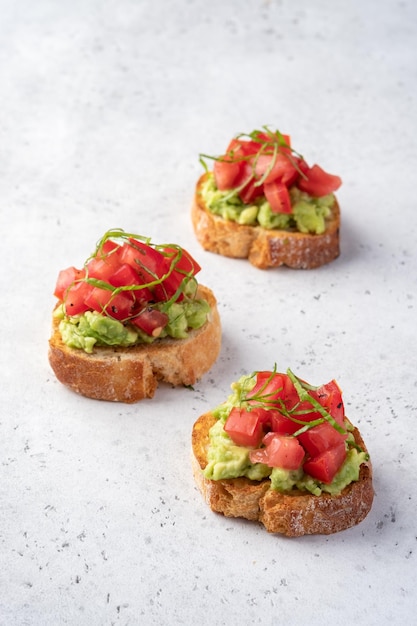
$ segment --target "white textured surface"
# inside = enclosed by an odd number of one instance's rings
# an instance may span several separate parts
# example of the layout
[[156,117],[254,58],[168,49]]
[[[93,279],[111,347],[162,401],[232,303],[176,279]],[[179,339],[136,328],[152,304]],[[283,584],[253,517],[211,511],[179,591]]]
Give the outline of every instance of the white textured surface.
[[[350,1],[179,0],[170,2],[141,0],[0,0],[0,224],[2,236],[0,383],[0,621],[1,625],[220,624],[412,624],[416,614],[416,555],[417,257],[416,253],[417,5],[412,0]],[[208,511],[194,485],[189,460],[191,426],[199,415],[225,398],[231,382],[243,373],[275,364],[319,384],[336,376],[343,389],[349,416],[360,428],[372,454],[376,494],[372,512],[360,526],[336,535],[289,540],[269,535],[256,525],[219,517]],[[104,231],[115,226],[149,235],[156,241],[173,240],[186,246],[203,265],[201,281],[216,291],[224,330],[223,351],[213,370],[191,390],[160,388],[153,400],[129,406],[101,403],[75,396],[55,381],[46,359],[55,278],[60,268],[82,263]],[[311,272],[279,270],[265,272],[203,252],[194,238],[188,214],[194,185],[201,171],[198,152],[221,153],[232,135],[268,124],[292,135],[293,143],[308,159],[343,177],[339,198],[343,213],[342,256],[329,266]]]

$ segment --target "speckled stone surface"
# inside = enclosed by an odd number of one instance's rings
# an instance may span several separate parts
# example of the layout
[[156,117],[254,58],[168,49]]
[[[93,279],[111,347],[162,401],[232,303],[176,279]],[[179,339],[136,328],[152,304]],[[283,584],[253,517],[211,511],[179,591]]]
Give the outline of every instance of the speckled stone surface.
[[[173,1],[97,0],[0,0],[0,225],[2,234],[0,385],[0,622],[1,626],[229,624],[358,625],[412,624],[417,611],[416,576],[417,238],[415,171],[417,159],[417,5],[410,0],[334,2],[330,0]],[[198,416],[227,397],[230,383],[243,373],[275,364],[319,385],[335,377],[343,389],[348,416],[360,428],[372,455],[376,496],[371,513],[359,526],[338,534],[289,540],[267,534],[260,526],[210,513],[194,486],[189,458],[191,426]],[[223,324],[223,348],[216,366],[191,390],[160,387],[154,399],[131,406],[103,403],[76,396],[56,381],[46,360],[55,279],[60,268],[82,263],[102,233],[112,226],[151,236],[154,242],[172,240],[185,246],[204,267],[199,279],[215,291]],[[198,153],[219,154],[232,136],[264,124],[291,133],[294,145],[307,159],[344,178],[338,196],[342,211],[341,256],[331,264],[314,271],[257,270],[244,261],[233,261],[203,251],[196,242],[189,217],[194,186],[202,170]]]

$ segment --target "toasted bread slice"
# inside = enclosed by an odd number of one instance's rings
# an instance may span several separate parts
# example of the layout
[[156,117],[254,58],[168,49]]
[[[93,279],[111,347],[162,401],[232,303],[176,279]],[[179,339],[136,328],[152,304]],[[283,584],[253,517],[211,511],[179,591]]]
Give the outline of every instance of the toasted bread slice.
[[208,174],[203,174],[197,184],[191,211],[191,217],[196,237],[204,249],[227,257],[240,258],[247,258],[251,264],[260,269],[272,268],[284,265],[296,269],[313,269],[330,262],[339,256],[340,252],[339,236],[340,224],[340,210],[337,200],[332,208],[331,217],[326,220],[327,226],[325,232],[321,235],[279,230],[268,230],[258,226],[241,225],[236,222],[226,220],[213,214],[207,209],[201,194],[201,189]]
[[68,347],[62,340],[58,327],[59,321],[53,320],[53,329],[49,344],[49,358],[50,364],[59,381],[76,392],[93,399],[133,403],[145,398],[153,397],[159,381],[175,385],[192,385],[213,365],[219,354],[221,346],[221,323],[214,294],[206,287],[199,285],[198,296],[206,300],[211,308],[208,321],[200,328],[189,332],[189,336],[185,339],[166,338],[158,340],[151,344],[142,344],[127,348],[115,347],[95,347],[92,354],[88,354],[82,350]]
[[[209,442],[209,430],[217,419],[209,412],[200,417],[194,425],[192,433],[192,461],[195,480],[207,503],[213,511],[229,517],[238,517],[261,522],[269,532],[282,534],[292,538],[309,534],[331,534],[351,527],[362,521],[371,509],[374,495],[372,480],[372,470],[370,462],[362,464],[358,481],[350,483],[338,496],[325,493],[318,496],[296,490],[286,493],[281,493],[270,488],[270,480],[254,481],[244,477],[235,479],[209,480],[204,477],[203,471],[207,464],[207,450]],[[357,427],[354,431],[355,441],[362,449],[366,449]]]

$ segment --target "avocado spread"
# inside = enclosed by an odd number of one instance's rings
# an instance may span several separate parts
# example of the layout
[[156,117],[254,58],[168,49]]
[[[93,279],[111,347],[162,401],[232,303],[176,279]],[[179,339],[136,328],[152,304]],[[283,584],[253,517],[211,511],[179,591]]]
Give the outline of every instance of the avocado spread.
[[205,205],[210,212],[224,219],[251,226],[260,226],[266,229],[276,229],[316,234],[322,234],[326,228],[326,219],[331,216],[331,209],[335,201],[334,195],[330,194],[320,197],[313,197],[295,187],[291,187],[289,191],[293,213],[274,213],[265,197],[261,195],[250,205],[244,204],[235,191],[220,191],[216,186],[213,173],[209,172],[201,188],[201,196]]
[[[253,388],[255,381],[255,377],[245,375],[232,385],[233,392],[226,401],[216,408],[213,413],[217,420],[210,430],[207,457],[208,462],[203,474],[207,479],[216,480],[243,477],[259,481],[266,478],[270,479],[272,489],[282,492],[286,492],[296,489],[309,492],[318,497],[323,491],[333,495],[339,494],[349,483],[358,480],[361,464],[367,460],[366,453],[357,449],[354,445],[348,447],[347,456],[342,466],[330,484],[325,484],[304,473],[302,467],[297,470],[288,470],[280,468],[273,468],[261,463],[251,464],[249,457],[250,448],[235,445],[233,441],[224,430],[223,426],[233,406],[242,406],[242,399],[247,391]],[[354,444],[353,434],[349,433],[347,444]],[[347,430],[352,430],[351,426],[347,421],[345,425]]]
[[54,315],[60,320],[59,328],[64,343],[70,347],[81,349],[88,353],[92,353],[94,345],[127,347],[142,343],[151,343],[158,339],[169,337],[180,339],[186,338],[190,329],[200,328],[207,321],[211,306],[203,299],[185,299],[184,301],[172,303],[168,308],[164,303],[155,304],[153,308],[163,309],[168,316],[168,323],[157,338],[147,334],[137,327],[130,324],[125,324],[115,319],[93,311],[87,311],[83,314],[72,316],[65,316],[62,304],[56,309]]

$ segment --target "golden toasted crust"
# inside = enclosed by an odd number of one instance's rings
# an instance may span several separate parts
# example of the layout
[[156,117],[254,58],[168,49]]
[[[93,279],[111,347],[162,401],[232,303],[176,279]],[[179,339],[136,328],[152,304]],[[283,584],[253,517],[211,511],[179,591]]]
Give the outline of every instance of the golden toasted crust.
[[[294,537],[310,534],[331,534],[351,527],[362,521],[371,509],[374,493],[372,482],[372,470],[370,462],[362,464],[358,481],[350,484],[338,495],[323,494],[318,496],[296,490],[285,494],[271,489],[269,479],[254,481],[244,478],[213,481],[205,478],[202,471],[207,465],[206,457],[209,440],[209,430],[216,420],[210,412],[201,416],[194,425],[192,433],[192,461],[195,480],[207,503],[213,511],[223,514],[228,517],[238,517],[261,522],[269,532]],[[365,450],[365,446],[358,429],[354,428],[355,441]]]
[[260,269],[264,269],[276,267],[283,265],[298,269],[311,269],[319,267],[337,258],[340,253],[339,237],[340,223],[340,210],[337,200],[332,209],[332,215],[327,221],[326,231],[322,235],[310,234],[280,230],[268,230],[258,226],[241,225],[233,221],[229,221],[212,214],[206,207],[201,194],[201,188],[208,174],[203,174],[197,184],[191,211],[191,217],[196,237],[204,249],[224,256],[236,258],[247,258],[251,264]]
[[207,300],[211,308],[209,319],[201,329],[192,330],[187,339],[178,339],[164,338],[153,343],[124,348],[116,347],[95,347],[92,354],[88,354],[82,350],[70,348],[63,342],[58,328],[59,322],[54,319],[52,335],[49,342],[49,362],[58,380],[76,392],[93,399],[133,403],[145,398],[153,397],[159,381],[175,385],[192,385],[213,365],[219,354],[221,346],[221,324],[214,295],[209,288],[199,285],[198,296]]

